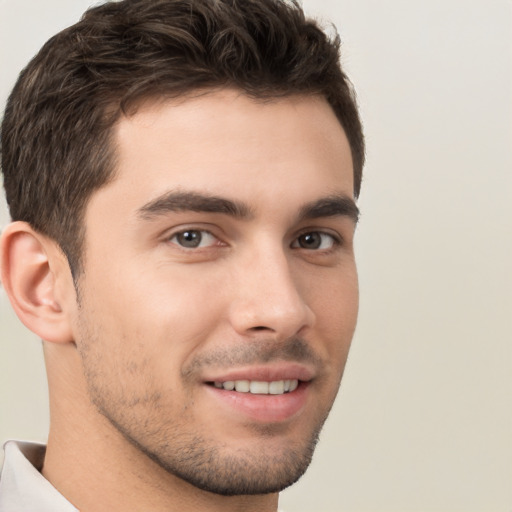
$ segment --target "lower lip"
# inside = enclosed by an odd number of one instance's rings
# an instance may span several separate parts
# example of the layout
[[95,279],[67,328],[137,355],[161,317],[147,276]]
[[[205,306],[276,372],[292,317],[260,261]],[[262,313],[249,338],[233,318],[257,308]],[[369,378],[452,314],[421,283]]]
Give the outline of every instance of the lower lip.
[[307,399],[308,383],[302,381],[296,390],[292,392],[279,395],[243,393],[239,392],[223,390],[209,385],[206,386],[209,391],[215,398],[228,407],[234,412],[242,414],[252,420],[263,423],[270,423],[283,422],[293,418],[301,412],[305,407]]

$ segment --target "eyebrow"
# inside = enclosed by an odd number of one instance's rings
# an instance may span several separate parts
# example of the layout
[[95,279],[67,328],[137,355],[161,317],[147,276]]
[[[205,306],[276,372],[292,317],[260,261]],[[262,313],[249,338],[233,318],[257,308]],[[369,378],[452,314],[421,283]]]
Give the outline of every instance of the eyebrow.
[[[171,212],[187,211],[224,214],[243,220],[253,218],[253,212],[245,203],[216,196],[208,195],[196,192],[169,191],[143,205],[137,212],[139,217],[145,220],[151,220]],[[356,224],[359,218],[359,210],[353,199],[344,195],[332,195],[306,204],[299,211],[299,221],[325,217],[343,216],[348,217]]]
[[332,195],[327,197],[308,203],[301,208],[299,215],[299,220],[302,221],[316,218],[342,216],[350,218],[356,225],[359,219],[360,212],[354,200],[348,196],[344,195]]
[[251,217],[252,213],[248,207],[244,203],[215,196],[207,195],[195,192],[170,191],[149,202],[138,209],[138,216],[145,220],[151,220],[156,217],[164,215],[170,212],[188,211],[225,214],[240,219],[246,219]]

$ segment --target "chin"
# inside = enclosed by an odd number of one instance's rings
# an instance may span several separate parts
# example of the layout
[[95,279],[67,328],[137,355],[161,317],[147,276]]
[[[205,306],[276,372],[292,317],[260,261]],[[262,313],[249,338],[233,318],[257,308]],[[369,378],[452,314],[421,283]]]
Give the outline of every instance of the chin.
[[125,435],[130,442],[165,471],[201,490],[223,496],[260,495],[279,492],[298,481],[310,465],[318,438],[319,428],[304,441],[294,441],[293,445],[285,438],[276,445],[277,440],[270,435],[261,435],[258,443],[253,443],[251,448],[233,448],[226,444],[195,436],[187,439],[173,440],[168,438],[155,449],[151,449]]
[[195,487],[208,492],[225,496],[252,495],[259,495],[275,493],[279,492],[298,481],[308,468],[311,462],[316,438],[314,443],[310,443],[299,452],[289,451],[269,457],[263,450],[257,455],[242,453],[237,456],[223,456],[216,450],[208,454],[204,453],[196,460],[188,460],[186,464],[168,466],[160,461],[156,460],[164,469]]

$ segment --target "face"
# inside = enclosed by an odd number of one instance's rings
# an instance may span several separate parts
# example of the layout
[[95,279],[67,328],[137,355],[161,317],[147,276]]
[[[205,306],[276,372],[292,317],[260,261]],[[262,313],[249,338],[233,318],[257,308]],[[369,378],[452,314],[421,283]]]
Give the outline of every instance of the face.
[[221,494],[263,494],[277,491],[294,482],[308,466],[319,431],[336,396],[356,322],[358,295],[353,239],[357,210],[353,201],[352,163],[347,138],[327,102],[318,97],[293,97],[262,103],[235,91],[221,90],[184,101],[147,105],[131,117],[122,119],[116,128],[117,178],[94,194],[87,206],[84,272],[79,281],[80,303],[75,321],[75,336],[91,399],[98,413],[108,418],[115,431],[172,474],[200,488]]

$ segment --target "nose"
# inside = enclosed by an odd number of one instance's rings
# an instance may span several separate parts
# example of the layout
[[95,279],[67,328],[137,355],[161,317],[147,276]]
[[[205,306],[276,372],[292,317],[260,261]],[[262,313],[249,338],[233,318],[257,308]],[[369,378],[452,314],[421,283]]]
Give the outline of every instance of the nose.
[[283,250],[258,252],[239,266],[235,273],[233,284],[234,301],[232,300],[229,312],[231,324],[237,333],[244,336],[253,336],[257,333],[264,333],[271,336],[277,340],[284,340],[296,335],[306,327],[312,327],[315,322],[315,316],[313,311],[307,303],[303,294],[306,290],[299,288],[299,275],[290,267],[290,263]]

